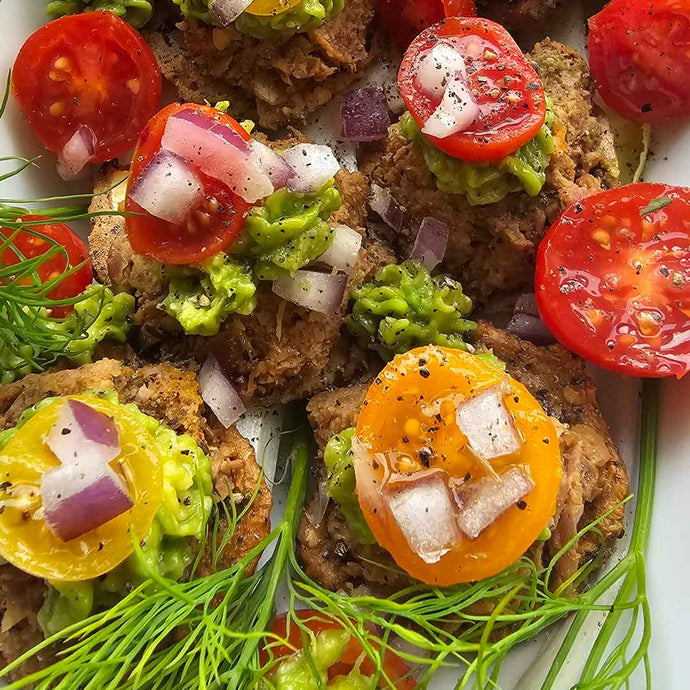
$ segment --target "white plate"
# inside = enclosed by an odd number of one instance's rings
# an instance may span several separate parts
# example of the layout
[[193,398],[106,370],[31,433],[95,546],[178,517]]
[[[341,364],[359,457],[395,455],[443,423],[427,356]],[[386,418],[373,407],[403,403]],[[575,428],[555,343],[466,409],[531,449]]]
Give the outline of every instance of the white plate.
[[[690,540],[685,529],[690,505],[690,382],[664,382],[663,389],[662,429],[655,511],[647,568],[653,619],[652,660],[653,687],[668,690],[680,690],[688,687],[685,654],[686,621],[690,620],[690,597],[686,592],[690,576]],[[0,123],[0,155],[42,156],[37,170],[0,184],[0,197],[14,198],[43,196],[90,190],[88,181],[66,185],[57,180],[54,171],[54,156],[45,153],[22,121],[14,103],[10,102],[5,118]],[[635,478],[639,386],[637,382],[598,372],[596,377],[600,384],[600,400],[614,437]],[[655,130],[653,155],[645,179],[690,185],[690,128],[683,122]],[[44,0],[0,0],[0,23],[3,39],[0,45],[0,74],[6,75],[23,41],[36,28],[45,22]],[[530,675],[538,665],[538,659],[557,638],[558,630],[553,630],[533,643],[526,645],[509,658],[502,687],[535,690],[541,685],[537,677]],[[571,6],[567,17],[560,16],[555,36],[582,50],[582,11]],[[574,651],[559,681],[559,688],[570,688],[586,647],[587,635],[583,634],[581,649]],[[256,424],[251,420],[245,423],[247,436],[256,436],[259,444],[265,446],[269,433],[264,427],[260,440]],[[453,687],[457,675],[446,671],[433,686],[440,689]],[[642,677],[639,673],[630,685],[633,689],[644,688]],[[278,422],[274,416],[268,426],[273,429]]]

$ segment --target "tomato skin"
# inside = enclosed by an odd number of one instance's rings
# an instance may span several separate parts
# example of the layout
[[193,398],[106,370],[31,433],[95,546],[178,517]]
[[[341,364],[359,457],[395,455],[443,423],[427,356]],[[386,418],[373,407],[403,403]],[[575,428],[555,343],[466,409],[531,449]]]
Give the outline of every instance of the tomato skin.
[[655,122],[690,115],[690,95],[687,88],[687,74],[690,67],[690,0],[613,0],[600,12],[589,19],[588,48],[590,67],[598,92],[608,106],[623,117],[639,122]]
[[474,0],[443,0],[444,9],[444,13],[446,17],[456,16],[461,17],[477,17],[477,12]]
[[[92,282],[93,272],[88,251],[83,241],[65,223],[48,223],[31,226],[31,230],[38,232],[54,240],[64,247],[68,260],[59,252],[39,266],[38,273],[40,279],[44,281],[61,274],[69,267],[74,267],[83,264],[79,270],[64,280],[46,296],[51,299],[58,300],[77,296]],[[19,231],[12,243],[27,259],[42,255],[53,245],[25,231]],[[21,260],[14,250],[8,247],[3,252],[0,259],[5,266],[12,266]],[[56,317],[63,317],[73,310],[72,306],[51,308],[51,314]],[[22,221],[50,220],[44,216],[29,215],[19,219]],[[0,228],[0,233],[5,237],[11,237],[14,231],[7,228]]]
[[[539,248],[536,265],[535,290],[540,314],[555,337],[569,349],[597,365],[625,375],[650,377],[683,376],[690,367],[690,344],[685,336],[690,326],[690,190],[665,184],[637,183],[600,193],[573,205],[551,226]],[[640,218],[640,213],[652,200],[665,197],[672,200],[670,205]]]
[[546,101],[542,83],[536,72],[507,31],[501,26],[487,19],[450,17],[427,29],[414,40],[404,55],[398,76],[398,82],[402,97],[408,109],[421,128],[440,103],[440,98],[430,96],[421,89],[415,80],[417,60],[441,39],[446,39],[464,58],[467,68],[467,84],[480,106],[480,116],[468,129],[445,138],[427,137],[435,146],[449,155],[469,162],[487,162],[499,160],[516,150],[536,136],[544,122],[546,113]]
[[95,145],[91,162],[101,162],[122,155],[133,147],[142,128],[158,107],[162,89],[162,78],[155,57],[141,36],[125,22],[107,10],[66,16],[46,24],[29,37],[18,54],[12,72],[12,92],[35,134],[49,150],[59,153],[81,124],[87,125],[95,134]]
[[131,245],[135,252],[164,263],[183,265],[199,262],[216,254],[231,244],[240,233],[245,216],[251,206],[222,183],[195,169],[197,175],[203,183],[207,198],[213,197],[218,203],[218,210],[214,213],[212,223],[205,228],[198,229],[192,236],[183,225],[175,225],[151,215],[129,197],[129,192],[134,182],[159,150],[167,120],[180,111],[192,109],[216,120],[224,125],[233,127],[246,141],[251,137],[234,119],[210,106],[176,103],[163,108],[147,124],[142,132],[133,157],[128,185],[126,209],[134,214],[126,218],[126,229]]

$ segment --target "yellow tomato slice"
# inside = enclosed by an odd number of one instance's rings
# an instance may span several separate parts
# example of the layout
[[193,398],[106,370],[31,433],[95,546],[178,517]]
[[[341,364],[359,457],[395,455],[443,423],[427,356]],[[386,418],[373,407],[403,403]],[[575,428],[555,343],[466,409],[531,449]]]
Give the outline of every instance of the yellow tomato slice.
[[[355,457],[356,484],[359,501],[368,524],[379,543],[388,550],[399,565],[415,578],[430,584],[447,585],[483,579],[499,572],[519,558],[535,540],[553,515],[562,473],[558,439],[554,425],[539,404],[523,385],[478,357],[459,350],[430,346],[416,349],[396,358],[385,367],[368,391],[356,425],[356,439],[367,450],[363,457]],[[414,552],[391,513],[386,497],[387,482],[440,473],[449,487],[459,480],[469,486],[484,477],[502,474],[514,467],[522,468],[534,482],[534,488],[518,504],[510,507],[474,539],[463,535],[459,542],[435,563],[427,563]],[[456,423],[458,404],[499,383],[504,391],[503,400],[522,443],[517,451],[491,460],[481,460],[470,450],[467,439]]]
[[282,13],[301,3],[303,0],[254,0],[245,11],[250,14],[258,16],[274,16]]
[[134,504],[133,508],[78,538],[64,542],[53,533],[41,516],[40,484],[43,473],[61,464],[43,441],[54,424],[63,401],[57,401],[40,411],[21,428],[0,454],[0,501],[4,506],[0,519],[0,553],[6,560],[27,573],[50,580],[61,581],[76,581],[93,578],[109,572],[133,552],[130,528],[139,540],[147,534],[161,502],[163,478],[163,462],[153,437],[140,422],[122,407],[97,397],[73,396],[78,400],[113,418],[120,433],[121,454],[109,464],[125,482]]

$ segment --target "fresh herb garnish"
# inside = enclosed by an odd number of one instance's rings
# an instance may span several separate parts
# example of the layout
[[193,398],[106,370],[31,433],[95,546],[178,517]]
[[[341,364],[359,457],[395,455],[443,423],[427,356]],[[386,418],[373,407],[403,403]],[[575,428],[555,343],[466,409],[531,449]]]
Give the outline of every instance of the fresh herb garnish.
[[640,217],[653,213],[659,210],[664,208],[672,203],[672,199],[667,196],[662,196],[652,200],[647,206],[640,210]]

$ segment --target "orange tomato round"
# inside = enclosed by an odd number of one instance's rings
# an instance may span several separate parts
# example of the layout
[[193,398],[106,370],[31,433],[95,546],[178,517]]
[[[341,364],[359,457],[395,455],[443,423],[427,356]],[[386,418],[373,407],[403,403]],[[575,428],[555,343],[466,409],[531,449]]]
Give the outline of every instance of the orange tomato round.
[[41,410],[21,427],[0,453],[0,496],[4,509],[0,515],[0,554],[13,565],[32,575],[53,581],[77,581],[93,578],[110,571],[131,554],[133,550],[130,528],[139,540],[147,534],[161,502],[163,478],[163,463],[153,438],[143,425],[121,406],[93,396],[72,396],[114,419],[120,435],[121,454],[109,464],[125,482],[134,503],[133,508],[78,538],[65,542],[55,535],[41,516],[40,486],[42,474],[61,464],[43,441],[54,424],[62,403],[58,401]]
[[254,0],[245,11],[248,14],[259,16],[274,16],[285,12],[299,4],[303,0]]
[[[458,350],[433,346],[413,349],[389,362],[369,389],[357,420],[356,438],[368,452],[353,452],[358,498],[365,517],[377,540],[410,575],[426,583],[443,586],[484,579],[499,572],[519,558],[536,539],[553,514],[561,480],[561,464],[558,440],[554,424],[525,387],[498,368],[471,354]],[[449,487],[453,478],[465,480],[467,486],[490,475],[489,463],[498,476],[514,467],[524,468],[535,486],[518,505],[512,505],[473,540],[463,534],[459,542],[435,563],[425,562],[411,547],[393,516],[386,499],[386,486],[392,476],[409,478],[420,472],[439,471]],[[482,462],[470,449],[466,437],[457,426],[457,405],[498,384],[505,386],[503,400],[522,443],[517,452]]]

